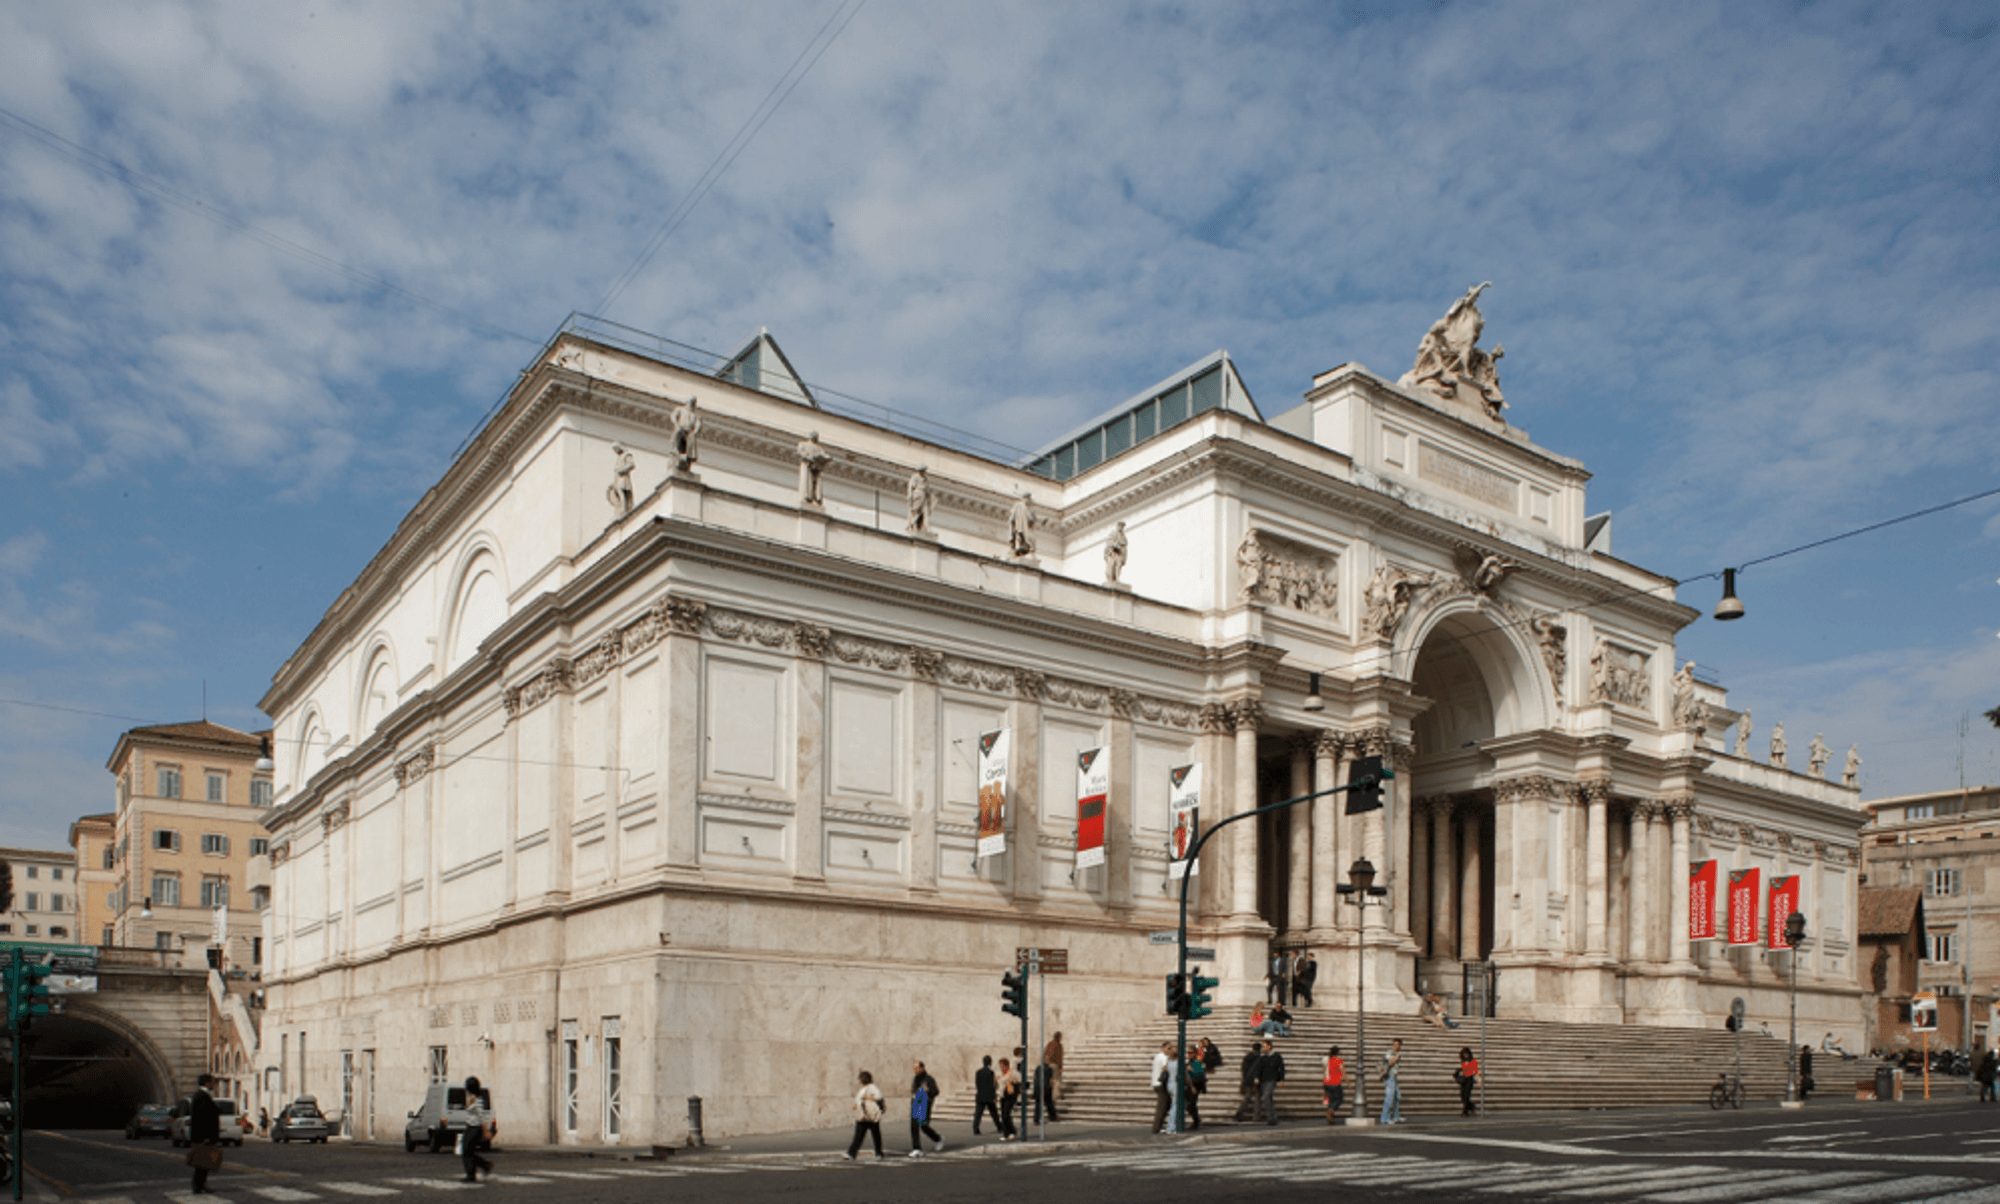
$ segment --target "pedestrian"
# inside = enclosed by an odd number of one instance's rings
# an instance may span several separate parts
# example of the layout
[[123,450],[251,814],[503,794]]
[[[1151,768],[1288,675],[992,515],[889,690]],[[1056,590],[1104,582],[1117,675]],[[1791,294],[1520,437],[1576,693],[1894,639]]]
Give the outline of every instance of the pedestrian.
[[1260,1042],[1252,1041],[1240,1064],[1240,1093],[1239,1106],[1233,1118],[1240,1123],[1255,1120],[1259,1090],[1257,1072],[1262,1054]]
[[1458,1084],[1462,1107],[1462,1116],[1471,1116],[1475,1114],[1473,1094],[1480,1072],[1480,1066],[1469,1047],[1462,1047],[1460,1053],[1460,1063],[1453,1075]]
[[874,1084],[872,1074],[864,1069],[858,1074],[860,1086],[855,1098],[854,1109],[857,1117],[852,1141],[845,1154],[847,1160],[854,1161],[861,1147],[864,1136],[872,1137],[875,1155],[879,1159],[884,1157],[880,1124],[884,1111],[883,1095]]
[[1344,1064],[1338,1044],[1329,1049],[1324,1063],[1323,1090],[1327,1123],[1331,1125],[1340,1123],[1338,1113],[1344,1102]]
[[912,1148],[910,1157],[921,1157],[924,1151],[920,1137],[927,1137],[935,1144],[934,1152],[942,1152],[945,1141],[930,1125],[934,1102],[941,1093],[936,1080],[928,1074],[923,1062],[919,1061],[915,1063],[911,1092],[910,1128]]
[[2000,1089],[1996,1089],[1996,1080],[2000,1080],[2000,1057],[1990,1048],[1985,1052],[1976,1065],[1974,1076],[1980,1086],[1979,1095],[1979,1102],[1993,1102],[2000,1101]]
[[1204,1086],[1213,1081],[1212,1076],[1224,1067],[1225,1061],[1220,1048],[1212,1043],[1208,1037],[1202,1037],[1199,1044],[1200,1058],[1205,1067]]
[[1035,1068],[1036,1106],[1037,1121],[1045,1113],[1050,1123],[1058,1122],[1060,1118],[1056,1110],[1053,1089],[1053,1069],[1045,1062]]
[[469,1077],[464,1084],[467,1124],[457,1140],[466,1182],[476,1182],[480,1170],[490,1175],[492,1163],[480,1155],[481,1147],[488,1142],[498,1128],[490,1110],[490,1098],[476,1077]]
[[1379,1119],[1383,1125],[1393,1125],[1402,1123],[1398,1069],[1402,1053],[1403,1041],[1396,1037],[1391,1043],[1389,1051],[1383,1055],[1380,1078],[1383,1085],[1384,1097]]
[[490,1099],[477,1077],[469,1077],[464,1084],[466,1127],[459,1133],[457,1153],[460,1153],[465,1182],[476,1182],[481,1170],[490,1175],[492,1163],[480,1155],[481,1147],[490,1140],[497,1128],[490,1110]]
[[1044,1052],[1044,1062],[1050,1069],[1049,1087],[1050,1111],[1051,1120],[1056,1119],[1055,1106],[1062,1094],[1062,1076],[1065,1051],[1062,1042],[1062,1033],[1058,1031],[1046,1045]]
[[1290,1037],[1291,1033],[1292,1015],[1282,1003],[1273,1006],[1269,1014],[1253,1031],[1256,1036]]
[[260,1135],[268,1136],[270,1123],[270,1117],[267,1107],[260,1107],[260,1113],[258,1127]]
[[221,1169],[222,1161],[220,1138],[220,1111],[211,1093],[215,1081],[214,1076],[204,1073],[198,1076],[196,1089],[190,1101],[188,1133],[189,1151],[187,1162],[193,1169],[191,1189],[193,1193],[208,1193],[207,1180],[211,1170]]
[[1199,1103],[1200,1096],[1206,1089],[1207,1066],[1197,1050],[1195,1056],[1189,1058],[1185,1065],[1181,1083],[1182,1096],[1185,1100],[1186,1131],[1192,1132],[1201,1126]]
[[1798,1075],[1799,1091],[1798,1098],[1802,1102],[1808,1098],[1815,1085],[1812,1075],[1812,1047],[1808,1044],[1801,1044],[1799,1055]]
[[1318,966],[1315,956],[1310,952],[1306,952],[1295,974],[1293,984],[1293,993],[1299,1006],[1309,1007],[1313,1006],[1313,991],[1318,973]]
[[1267,975],[1267,1002],[1275,1004],[1287,1002],[1288,974],[1289,966],[1287,956],[1281,951],[1273,950]]
[[991,1055],[985,1055],[982,1060],[982,1066],[975,1074],[975,1112],[972,1128],[973,1135],[979,1135],[982,1116],[991,1115],[997,1132],[1005,1133],[1008,1127],[997,1108],[998,1084]]
[[1285,1077],[1285,1067],[1282,1055],[1275,1051],[1274,1044],[1269,1038],[1263,1042],[1257,1073],[1259,1092],[1259,1111],[1258,1118],[1273,1126],[1279,1123],[1274,1095],[1278,1085]]
[[1001,1107],[999,1122],[1003,1142],[1016,1140],[1018,1136],[1015,1120],[1021,1100],[1021,1081],[1008,1058],[1002,1058],[1000,1062],[1001,1096]]
[[1169,1132],[1169,1109],[1171,1104],[1170,1073],[1173,1046],[1172,1042],[1163,1042],[1151,1062],[1149,1081],[1155,1097],[1155,1110],[1151,1128],[1154,1133]]

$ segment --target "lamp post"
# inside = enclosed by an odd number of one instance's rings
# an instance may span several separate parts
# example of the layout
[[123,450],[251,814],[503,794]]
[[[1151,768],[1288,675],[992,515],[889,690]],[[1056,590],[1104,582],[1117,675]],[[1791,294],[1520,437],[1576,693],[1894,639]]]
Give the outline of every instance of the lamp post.
[[1786,1104],[1790,1107],[1802,1106],[1798,1094],[1798,1053],[1796,1016],[1797,957],[1804,940],[1807,921],[1802,912],[1794,911],[1785,919],[1784,926],[1789,950],[1790,970],[1790,1027],[1788,1041],[1788,1086]]
[[1367,1115],[1368,1108],[1366,1084],[1368,1072],[1365,1020],[1365,943],[1366,909],[1372,905],[1381,905],[1388,892],[1387,887],[1374,887],[1375,867],[1364,856],[1350,867],[1348,883],[1336,883],[1336,891],[1357,907],[1356,941],[1357,955],[1357,1047],[1354,1125],[1365,1126],[1374,1123]]

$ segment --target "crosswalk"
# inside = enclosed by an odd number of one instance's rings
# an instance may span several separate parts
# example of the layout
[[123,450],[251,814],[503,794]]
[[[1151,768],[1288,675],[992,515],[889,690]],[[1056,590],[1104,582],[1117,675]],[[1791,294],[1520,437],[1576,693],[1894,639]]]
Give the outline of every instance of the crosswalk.
[[162,1199],[178,1204],[255,1204],[261,1200],[278,1204],[330,1204],[404,1196],[426,1199],[437,1193],[474,1192],[513,1187],[578,1188],[589,1182],[604,1184],[635,1180],[658,1180],[739,1174],[754,1170],[777,1172],[804,1169],[800,1166],[739,1164],[671,1167],[596,1167],[586,1170],[535,1168],[529,1171],[496,1171],[474,1184],[454,1176],[397,1176],[368,1181],[298,1179],[284,1183],[252,1180],[244,1173],[220,1173],[212,1180],[209,1193],[198,1196],[183,1188],[145,1195],[80,1195],[65,1204],[145,1204]]
[[1795,1169],[1761,1170],[1678,1161],[1641,1162],[1593,1158],[1580,1163],[1481,1162],[1369,1153],[1341,1153],[1260,1146],[1156,1148],[1127,1152],[1096,1152],[1021,1159],[1019,1164],[1124,1175],[1203,1176],[1250,1182],[1262,1181],[1389,1190],[1405,1187],[1413,1194],[1459,1199],[1616,1201],[1643,1204],[1747,1204],[1756,1200],[1796,1204],[2000,1204],[2000,1185],[1967,1176],[1931,1173],[1909,1174],[1855,1164],[1838,1169],[1808,1163]]

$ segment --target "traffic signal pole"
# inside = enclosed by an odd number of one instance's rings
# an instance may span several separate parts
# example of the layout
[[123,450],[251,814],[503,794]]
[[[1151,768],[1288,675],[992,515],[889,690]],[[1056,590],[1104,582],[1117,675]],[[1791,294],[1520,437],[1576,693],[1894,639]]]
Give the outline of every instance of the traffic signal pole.
[[13,1200],[22,1201],[25,1172],[23,1140],[24,1120],[23,1109],[26,1020],[23,995],[26,979],[23,951],[17,947],[10,952],[10,963],[6,977],[8,1018],[13,1044],[11,1099],[12,1103],[12,1131],[10,1135],[13,1166]]
[[[1192,1001],[1198,994],[1189,976],[1187,942],[1189,884],[1193,881],[1192,869],[1201,851],[1210,838],[1232,823],[1275,812],[1324,796],[1374,788],[1395,775],[1385,764],[1379,777],[1370,777],[1235,814],[1216,823],[1198,835],[1185,857],[1189,872],[1182,875],[1179,904],[1178,947],[1178,972],[1188,987],[1187,997]],[[1184,1128],[1186,1101],[1182,1086],[1186,1083],[1187,1014],[1178,1016],[1175,1074],[1180,1077],[1171,1089],[1174,1094],[1173,1127],[1178,1132]]]

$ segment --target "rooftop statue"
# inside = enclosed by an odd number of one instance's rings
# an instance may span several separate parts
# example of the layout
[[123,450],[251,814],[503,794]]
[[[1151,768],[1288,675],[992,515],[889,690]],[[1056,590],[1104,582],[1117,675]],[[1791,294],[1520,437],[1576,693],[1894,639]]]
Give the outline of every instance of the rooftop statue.
[[1475,346],[1483,330],[1483,318],[1477,306],[1478,296],[1491,285],[1489,281],[1475,286],[1451,306],[1446,315],[1431,326],[1420,344],[1414,367],[1397,382],[1400,388],[1428,392],[1444,400],[1471,400],[1475,394],[1491,419],[1502,421],[1500,412],[1507,407],[1498,383],[1497,361],[1504,356],[1504,348],[1497,347],[1490,353]]

